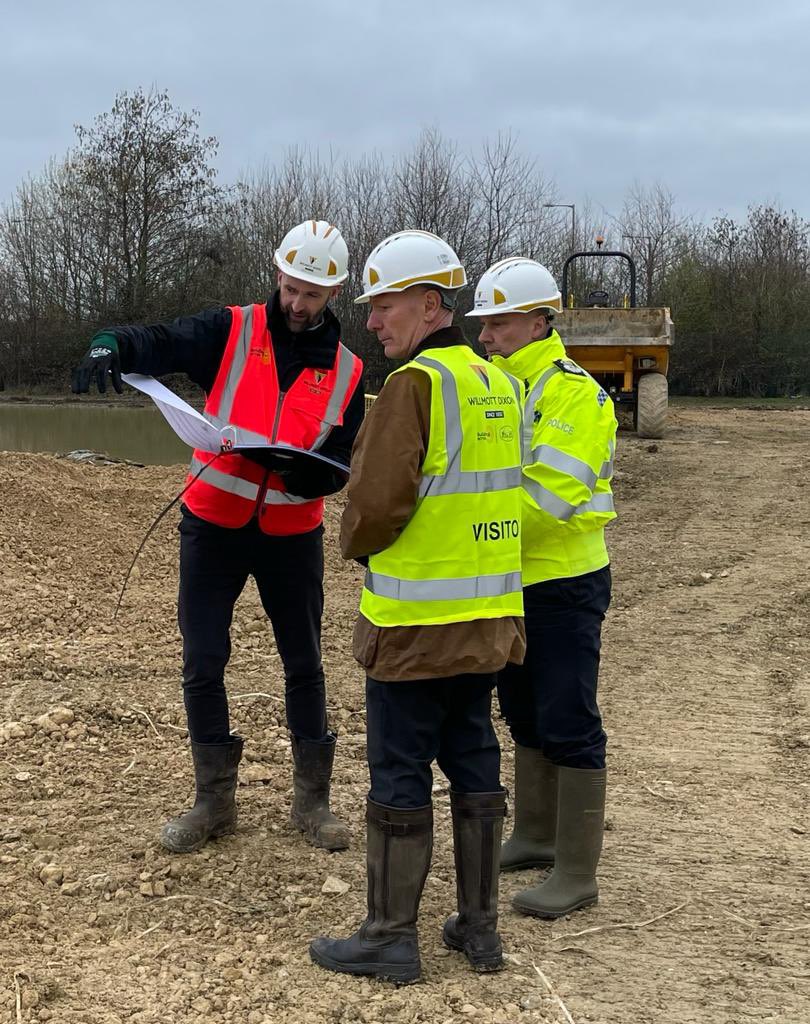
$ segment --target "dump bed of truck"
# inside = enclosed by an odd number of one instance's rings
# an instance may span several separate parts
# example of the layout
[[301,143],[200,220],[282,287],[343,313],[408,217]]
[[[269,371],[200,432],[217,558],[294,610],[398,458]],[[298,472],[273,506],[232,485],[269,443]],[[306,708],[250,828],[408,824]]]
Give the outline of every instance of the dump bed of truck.
[[554,325],[567,346],[671,346],[673,338],[673,323],[667,307],[637,307],[633,308],[583,308],[567,309],[555,316]]

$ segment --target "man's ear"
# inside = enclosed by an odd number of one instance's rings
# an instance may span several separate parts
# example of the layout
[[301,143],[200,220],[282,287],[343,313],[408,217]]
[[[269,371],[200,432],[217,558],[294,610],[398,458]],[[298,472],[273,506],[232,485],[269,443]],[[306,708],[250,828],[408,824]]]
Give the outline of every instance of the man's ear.
[[532,338],[535,339],[544,338],[548,331],[549,322],[547,318],[544,314],[539,313],[535,315],[532,330]]
[[442,303],[440,293],[434,289],[427,289],[424,294],[424,307],[425,319],[429,321],[433,319],[441,307]]
[[343,285],[341,284],[334,287],[331,292],[329,297],[328,302],[330,302],[335,299],[339,296],[343,289]]

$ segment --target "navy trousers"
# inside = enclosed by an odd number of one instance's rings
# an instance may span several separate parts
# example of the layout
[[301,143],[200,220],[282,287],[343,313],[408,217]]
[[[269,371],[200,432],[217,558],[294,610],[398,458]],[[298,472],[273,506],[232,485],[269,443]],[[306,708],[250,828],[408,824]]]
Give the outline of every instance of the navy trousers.
[[450,782],[453,790],[465,793],[500,793],[500,750],[491,719],[491,696],[495,681],[494,674],[469,674],[445,678],[402,682],[381,682],[367,677],[366,694],[367,722],[367,750],[371,781],[370,799],[377,803],[403,809],[415,809],[430,804],[432,797],[432,764],[435,760]]
[[549,760],[560,766],[584,769],[600,769],[605,767],[606,738],[597,702],[597,690],[602,624],[611,597],[611,577],[609,567],[581,576],[538,583],[524,588],[524,609],[527,638],[527,653],[523,666],[508,665],[498,676],[498,694],[502,713],[517,744],[541,750]]
[[226,529],[204,521],[184,508],[179,528],[181,538],[178,619],[183,641],[183,687],[190,737],[200,743],[228,742],[230,727],[224,674],[231,652],[230,630],[234,606],[250,575],[254,577],[264,609],[270,618],[285,676],[287,724],[293,735],[316,741],[325,739],[327,730],[324,676],[321,659],[321,623],[323,608],[323,528],[293,536],[270,536],[262,532],[255,521],[240,529]]

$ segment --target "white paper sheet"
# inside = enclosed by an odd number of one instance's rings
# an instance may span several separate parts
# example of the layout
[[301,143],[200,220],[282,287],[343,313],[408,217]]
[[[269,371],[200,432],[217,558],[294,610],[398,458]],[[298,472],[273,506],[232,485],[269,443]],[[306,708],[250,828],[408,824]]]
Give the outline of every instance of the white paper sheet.
[[189,446],[214,453],[223,453],[223,441],[229,442],[227,450],[248,456],[271,453],[283,459],[301,458],[325,463],[339,470],[348,476],[349,467],[317,452],[299,449],[283,444],[250,444],[240,443],[238,433],[232,428],[226,428],[222,433],[186,402],[153,377],[139,374],[122,374],[123,381],[151,398],[177,435]]
[[150,397],[179,437],[189,446],[206,451],[220,453],[222,444],[222,439],[219,431],[187,403],[153,377],[139,374],[122,374],[123,381]]

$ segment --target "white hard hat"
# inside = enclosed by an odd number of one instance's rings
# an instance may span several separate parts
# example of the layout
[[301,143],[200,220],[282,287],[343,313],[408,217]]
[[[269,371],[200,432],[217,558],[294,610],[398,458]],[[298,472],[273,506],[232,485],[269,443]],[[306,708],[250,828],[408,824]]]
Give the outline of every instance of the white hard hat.
[[339,230],[327,221],[308,220],[292,228],[286,235],[274,255],[274,263],[283,273],[300,280],[314,283],[320,286],[336,286],[345,281],[348,275],[348,248]]
[[541,264],[531,259],[520,257],[510,257],[496,263],[485,272],[476,287],[473,309],[465,315],[472,317],[483,317],[513,312],[528,312],[538,309],[545,309],[550,312],[560,312],[562,308],[562,297],[552,274]]
[[404,230],[387,237],[374,248],[366,261],[363,272],[363,294],[355,299],[355,303],[367,303],[374,296],[389,292],[401,292],[415,285],[433,285],[441,290],[454,291],[467,284],[466,273],[457,255],[450,245],[432,233],[418,230]]

